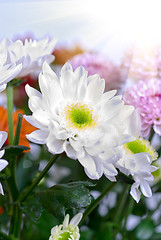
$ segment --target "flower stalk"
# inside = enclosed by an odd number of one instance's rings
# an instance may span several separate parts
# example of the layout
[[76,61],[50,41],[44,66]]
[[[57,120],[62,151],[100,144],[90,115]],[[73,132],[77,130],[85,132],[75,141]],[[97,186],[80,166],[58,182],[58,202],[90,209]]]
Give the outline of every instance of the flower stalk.
[[[16,168],[17,158],[13,158],[10,162],[11,166],[11,176],[8,180],[8,186],[10,189],[11,196],[9,197],[12,199],[11,210],[10,228],[9,232],[11,236],[13,235],[16,239],[19,238],[21,224],[22,212],[17,202],[16,202],[19,196],[19,193],[17,185],[16,174]],[[22,114],[19,114],[18,117],[17,123],[15,136],[14,141],[14,145],[18,145],[20,136],[22,122],[22,118],[23,118]]]
[[12,145],[13,145],[13,86],[12,86],[8,84],[7,89],[7,103],[8,115],[8,119],[9,135],[9,144]]
[[98,205],[100,202],[108,193],[116,184],[115,182],[112,182],[107,185],[107,186],[97,199],[94,200],[91,204],[86,210],[83,215],[82,220],[80,222],[80,226],[82,223],[90,214]]
[[39,183],[41,181],[48,171],[53,165],[60,155],[56,155],[52,156],[48,163],[41,173],[39,175],[27,189],[23,192],[22,193],[19,198],[19,200],[18,198],[19,202],[22,202],[26,200],[26,199],[30,194],[33,190]]
[[14,138],[14,145],[18,145],[19,143],[21,128],[22,124],[23,116],[20,112],[18,115],[18,118],[17,123],[16,130]]
[[149,141],[150,142],[151,142],[155,133],[153,127],[152,127],[150,132]]
[[119,201],[118,206],[119,206],[114,218],[114,219],[115,222],[119,222],[122,214],[123,213],[123,209],[124,209],[126,203],[127,203],[126,199],[127,201],[128,194],[127,194],[129,190],[129,185],[125,184],[122,190],[121,196]]

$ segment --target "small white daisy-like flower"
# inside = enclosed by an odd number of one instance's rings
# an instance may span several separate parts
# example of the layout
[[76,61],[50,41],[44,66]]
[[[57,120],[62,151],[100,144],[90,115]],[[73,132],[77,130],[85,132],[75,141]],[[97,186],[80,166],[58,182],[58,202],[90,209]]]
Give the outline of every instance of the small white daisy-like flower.
[[[117,93],[115,90],[104,93],[105,84],[104,79],[101,79],[97,74],[87,77],[87,71],[82,67],[78,67],[74,72],[70,64],[65,64],[60,73],[60,80],[57,76],[51,69],[47,63],[43,63],[43,71],[39,77],[39,82],[41,93],[26,84],[26,91],[29,97],[29,109],[33,112],[32,116],[24,116],[28,122],[39,129],[27,135],[28,139],[39,144],[46,144],[50,152],[54,154],[59,154],[65,151],[68,157],[79,160],[79,161],[83,166],[88,177],[94,179],[99,179],[103,173],[111,180],[115,180],[114,176],[117,176],[117,171],[113,164],[118,160],[120,156],[116,147],[130,141],[134,140],[134,138],[124,132],[126,123],[126,121],[135,109],[130,106],[125,106],[120,96],[113,96]],[[103,154],[105,150],[107,154]]]
[[23,77],[27,75],[40,70],[44,61],[45,61],[49,64],[54,60],[54,56],[52,54],[53,51],[56,43],[56,39],[51,40],[51,41],[47,38],[46,38],[39,41],[26,39],[24,43],[20,40],[13,42],[7,39],[2,39],[4,40],[0,43],[0,51],[2,50],[1,49],[5,49],[7,52],[7,63],[10,64],[22,64],[22,68],[20,72],[18,73],[16,77]]
[[20,72],[22,68],[22,65],[21,64],[17,64],[17,66],[14,62],[14,64],[8,64],[6,63],[7,59],[7,51],[4,50],[6,49],[1,49],[1,45],[0,48],[0,92],[1,92],[6,88],[7,84],[10,80],[14,79],[14,77],[18,75]]
[[63,224],[56,226],[51,229],[51,235],[49,239],[50,240],[79,240],[80,238],[79,230],[78,225],[82,217],[82,213],[79,213],[73,217],[69,223],[69,217],[68,213],[65,217]]
[[139,202],[141,194],[138,188],[142,191],[143,195],[147,197],[151,197],[152,193],[151,189],[149,185],[154,179],[153,175],[150,173],[157,170],[157,167],[156,167],[152,165],[152,161],[157,159],[158,155],[148,141],[143,139],[144,138],[139,138],[134,141],[126,143],[122,148],[123,155],[121,159],[117,162],[117,166],[120,170],[122,172],[127,175],[131,175],[132,176],[134,181],[135,181],[132,185],[130,193],[137,203],[138,202]]
[[[6,160],[2,159],[1,158],[2,158],[4,154],[4,150],[1,150],[0,152],[0,171],[2,171],[8,164],[8,162]],[[0,131],[0,149],[2,147],[5,142],[7,138],[7,133],[3,131]],[[2,185],[0,182],[0,194],[4,195],[3,188],[2,189]]]

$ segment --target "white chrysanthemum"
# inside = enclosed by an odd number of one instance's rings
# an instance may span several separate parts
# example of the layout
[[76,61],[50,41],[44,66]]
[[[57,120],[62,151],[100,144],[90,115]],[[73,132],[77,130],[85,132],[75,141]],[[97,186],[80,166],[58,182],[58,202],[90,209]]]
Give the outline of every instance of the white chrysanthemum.
[[1,45],[0,47],[0,92],[1,92],[6,88],[7,84],[10,80],[14,79],[14,77],[18,75],[20,72],[22,68],[22,65],[21,64],[15,65],[17,64],[8,64],[6,63],[7,59],[7,52],[4,48],[3,50]]
[[79,213],[73,217],[69,224],[69,217],[68,213],[65,217],[63,224],[58,226],[53,227],[51,231],[51,235],[49,239],[50,240],[79,240],[80,238],[79,230],[78,225],[82,217],[82,213]]
[[0,44],[0,51],[5,48],[8,53],[7,58],[7,63],[10,64],[17,64],[21,63],[22,64],[22,68],[21,72],[15,77],[21,77],[25,76],[29,74],[40,70],[44,61],[45,61],[50,64],[54,59],[54,57],[52,54],[53,50],[55,46],[56,40],[54,39],[50,41],[48,38],[39,41],[33,40],[28,40],[26,39],[24,43],[20,40],[15,41],[17,42],[12,42],[8,39],[4,39]]
[[[8,162],[6,160],[2,159],[1,158],[2,158],[4,154],[4,150],[1,150],[0,152],[0,171],[2,171],[8,164]],[[0,149],[2,147],[5,142],[7,138],[7,133],[3,131],[0,131]],[[3,189],[1,183],[0,184],[0,194],[4,195]]]
[[122,172],[127,175],[131,175],[135,181],[132,185],[130,193],[134,199],[138,202],[139,202],[141,193],[140,192],[138,188],[140,187],[141,190],[144,196],[149,197],[153,196],[152,195],[151,189],[149,185],[153,180],[154,178],[151,172],[157,171],[157,167],[151,165],[153,160],[157,159],[157,154],[148,141],[145,140],[141,138],[139,138],[134,141],[124,144],[124,145],[121,150],[122,150],[123,155],[121,159],[117,162],[117,166],[120,170]]
[[26,90],[29,97],[29,109],[33,112],[32,116],[25,116],[26,120],[39,129],[27,135],[28,139],[39,144],[46,144],[50,152],[54,154],[58,154],[65,151],[68,157],[79,160],[79,161],[83,166],[88,177],[95,179],[99,179],[103,173],[111,180],[115,180],[114,176],[118,175],[114,164],[120,156],[120,154],[117,150],[117,146],[118,146],[135,139],[124,132],[126,120],[130,116],[134,109],[132,106],[125,106],[120,96],[113,96],[117,93],[115,90],[104,93],[105,81],[97,75],[87,76],[87,71],[82,67],[78,67],[74,72],[70,64],[65,64],[60,73],[60,80],[47,64],[48,63],[43,63],[43,71],[39,77],[39,82],[41,93],[27,85],[26,86]]

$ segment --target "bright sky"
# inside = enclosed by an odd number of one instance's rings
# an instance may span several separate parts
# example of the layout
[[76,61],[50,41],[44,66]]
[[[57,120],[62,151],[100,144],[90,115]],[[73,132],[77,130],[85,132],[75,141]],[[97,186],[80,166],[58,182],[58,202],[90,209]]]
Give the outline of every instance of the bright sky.
[[160,12],[161,6],[161,0],[59,0],[45,1],[41,0],[34,1],[30,0],[26,1],[16,1],[0,0],[0,8],[1,12],[0,19],[0,39],[7,37],[11,38],[18,33],[22,34],[28,31],[33,32],[36,37],[39,38],[45,35],[49,35],[58,38],[60,42],[65,41],[69,43],[78,41],[89,47],[100,50],[100,51],[109,53],[114,56],[121,53],[126,45],[132,42],[139,44],[154,44],[157,42],[161,41],[161,34],[160,30],[161,16]]

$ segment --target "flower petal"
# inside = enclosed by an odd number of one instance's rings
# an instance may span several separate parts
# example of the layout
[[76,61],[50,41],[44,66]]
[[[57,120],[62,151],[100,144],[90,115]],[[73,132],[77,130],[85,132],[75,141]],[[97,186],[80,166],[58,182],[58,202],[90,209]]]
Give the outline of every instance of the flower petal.
[[65,141],[63,145],[63,148],[69,158],[76,159],[77,158],[76,151],[72,148],[71,144],[67,141]]
[[144,195],[144,196],[149,197],[153,196],[152,195],[152,192],[150,187],[147,181],[146,180],[142,180],[140,186],[141,190]]
[[139,190],[138,189],[139,185],[137,182],[132,185],[130,193],[135,201],[138,203],[140,199],[141,194]]
[[97,171],[96,164],[94,160],[89,154],[85,153],[85,156],[83,157],[79,157],[78,159],[81,164],[84,168],[86,173],[89,177],[89,178],[94,179],[99,179],[99,175]]
[[30,86],[28,85],[30,84],[26,84],[25,87],[26,92],[28,96],[29,97],[36,96],[41,99],[42,97],[41,93],[37,90],[33,88]]
[[69,223],[69,215],[68,213],[65,217],[65,218],[63,222],[63,228],[67,228]]
[[64,151],[63,146],[64,141],[56,139],[54,135],[52,135],[52,133],[50,134],[49,135],[46,142],[49,152],[51,152],[53,154],[59,154],[63,152]]
[[71,225],[78,226],[79,222],[81,221],[83,214],[81,213],[76,214],[71,220],[70,223]]
[[35,130],[35,131],[31,133],[26,135],[27,139],[35,143],[40,144],[45,144],[46,142],[46,140],[49,134],[48,131],[39,130]]
[[7,139],[8,135],[6,132],[2,131],[0,131],[0,148],[1,148]]
[[4,195],[4,191],[3,190],[1,182],[0,184],[0,194]]
[[100,98],[102,98],[105,86],[105,82],[103,78],[102,80],[99,75],[95,74],[96,75],[91,75],[93,76],[88,77],[89,84],[87,85],[86,94],[86,99],[91,102],[94,103],[96,103],[102,99]]
[[160,136],[161,136],[161,125],[156,125],[156,123],[153,127],[154,131]]
[[8,164],[8,162],[6,160],[0,159],[0,171],[2,171]]

